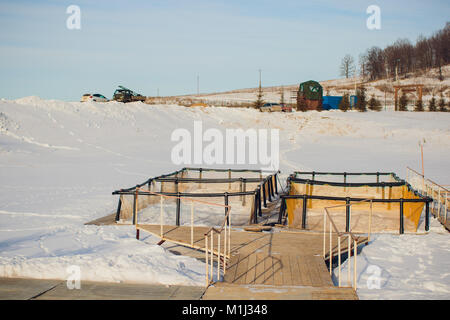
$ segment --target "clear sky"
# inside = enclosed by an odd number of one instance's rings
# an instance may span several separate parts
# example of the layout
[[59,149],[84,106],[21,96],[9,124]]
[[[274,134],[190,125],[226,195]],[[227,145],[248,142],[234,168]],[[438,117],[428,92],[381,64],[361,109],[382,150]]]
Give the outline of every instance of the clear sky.
[[[399,38],[407,38],[414,42],[420,34],[427,36],[444,27],[450,15],[450,0],[417,1],[413,0],[366,1],[362,0],[312,0],[308,1],[294,0],[226,0],[154,1],[74,0],[49,1],[0,1],[0,97],[10,99],[33,95],[44,98],[78,101],[83,93],[102,93],[110,99],[117,85],[123,85],[145,95],[156,96],[158,87],[160,95],[174,95],[195,93],[197,89],[197,75],[200,75],[200,91],[205,93],[258,86],[258,69],[262,69],[264,86],[296,84],[308,79],[321,80],[338,78],[340,60],[347,52],[356,57],[373,45],[383,47]],[[67,7],[73,4],[81,8],[81,30],[70,30],[66,27]],[[378,5],[381,10],[381,30],[369,30],[366,26],[367,15],[366,10],[369,5]]]

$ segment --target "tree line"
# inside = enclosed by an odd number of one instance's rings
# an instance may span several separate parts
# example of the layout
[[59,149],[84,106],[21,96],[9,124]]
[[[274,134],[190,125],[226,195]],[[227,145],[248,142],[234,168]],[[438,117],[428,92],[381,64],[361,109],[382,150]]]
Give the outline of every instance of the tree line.
[[[438,68],[439,72],[439,79],[443,81],[442,67],[450,63],[450,22],[447,22],[444,28],[434,33],[429,37],[420,35],[415,44],[411,43],[408,39],[399,39],[392,44],[382,49],[376,46],[371,47],[364,53],[359,56],[359,73],[364,79],[373,80],[377,80],[399,76],[400,77],[420,71],[426,71],[432,68]],[[355,74],[356,70],[355,66],[355,62],[352,56],[346,55],[342,60],[340,70],[341,75],[348,78]]]

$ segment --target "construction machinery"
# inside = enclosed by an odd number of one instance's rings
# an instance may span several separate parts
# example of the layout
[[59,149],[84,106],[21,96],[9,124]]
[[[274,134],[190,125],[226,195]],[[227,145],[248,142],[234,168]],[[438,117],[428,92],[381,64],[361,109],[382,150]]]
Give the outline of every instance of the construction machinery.
[[118,86],[119,88],[115,90],[115,91],[113,95],[113,100],[124,103],[131,102],[139,101],[144,102],[146,99],[146,97],[131,90],[127,88],[122,86]]

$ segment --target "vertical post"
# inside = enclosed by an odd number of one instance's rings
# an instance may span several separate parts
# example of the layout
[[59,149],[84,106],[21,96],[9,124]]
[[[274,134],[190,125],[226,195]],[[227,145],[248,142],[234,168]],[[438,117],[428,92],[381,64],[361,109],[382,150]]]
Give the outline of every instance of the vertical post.
[[[245,194],[246,190],[246,179],[244,179],[242,180],[243,186],[243,191]],[[247,196],[243,195],[242,206],[245,206],[246,204],[246,197]]]
[[210,233],[211,241],[211,253],[210,260],[211,264],[210,269],[211,274],[210,277],[211,283],[213,280],[213,265],[214,261],[213,257],[214,251],[214,232],[215,231],[211,230],[211,235]]
[[181,201],[180,194],[178,191],[177,195],[176,206],[176,226],[180,226],[180,219],[181,205]]
[[268,198],[269,202],[272,202],[271,189],[270,184],[271,186],[271,181],[269,176],[269,178],[266,182],[267,184]]
[[227,243],[228,247],[228,256],[231,256],[231,215],[229,215],[228,226],[228,239]]
[[315,171],[313,171],[312,174],[312,179],[314,182],[315,178]]
[[227,230],[227,222],[226,220],[224,227],[224,239],[223,258],[223,272],[225,276],[226,270],[226,262],[227,256],[226,258],[227,252],[227,237],[228,239]]
[[206,283],[206,287],[210,286],[209,285],[209,274],[208,257],[208,237],[206,233],[205,235],[205,269]]
[[278,220],[278,224],[281,224],[282,222],[282,217],[285,211],[286,205],[286,199],[282,198],[281,197],[281,202],[279,214]]
[[161,194],[160,199],[160,229],[161,239],[162,239],[164,234],[163,231],[164,220],[163,213],[163,204],[164,198]]
[[226,216],[228,212],[229,197],[227,192],[225,192],[224,195],[224,201],[225,209],[224,207],[225,213]]
[[441,207],[441,190],[439,186],[438,191],[438,199],[437,203],[438,207],[437,212],[437,216],[440,217]]
[[[378,171],[376,174],[377,179],[376,180],[376,181],[378,185],[379,183],[380,174]],[[379,191],[379,186],[377,185],[377,194]]]
[[261,192],[261,188],[262,187],[258,186],[258,212],[259,216],[262,216],[262,207]]
[[[240,187],[239,192],[241,192],[242,194],[243,190],[243,182],[241,177],[240,179]],[[243,201],[243,197],[244,196],[240,195],[240,200]]]
[[421,141],[420,145],[421,149],[421,157],[422,173],[422,187],[424,191],[425,188],[425,182],[424,169],[423,152],[423,144]]
[[445,195],[445,203],[444,207],[445,213],[444,223],[448,222],[447,221],[447,217],[448,203],[448,192],[446,192]]
[[333,257],[332,250],[332,222],[330,218],[329,227],[329,239],[330,243],[329,248],[329,266],[330,276],[332,273],[332,255]]
[[139,233],[140,229],[136,228],[136,239],[139,240]]
[[219,232],[218,235],[218,247],[217,264],[217,281],[220,281],[220,268],[221,248],[221,237]]
[[339,234],[338,239],[338,286],[341,287],[341,237]]
[[325,260],[326,252],[326,209],[324,209],[323,222],[323,227],[324,225],[323,232],[323,257]]
[[355,239],[354,242],[354,264],[353,268],[354,273],[353,277],[354,287],[355,292],[357,288],[357,243]]
[[347,246],[348,258],[348,269],[347,280],[347,284],[350,288],[351,284],[351,265],[350,258],[352,254],[351,249],[351,237],[349,233],[348,236],[348,242]]
[[346,226],[345,228],[346,232],[350,232],[350,214],[351,216],[350,207],[350,199],[348,196],[346,199]]
[[374,201],[370,200],[370,207],[369,222],[368,239],[368,241],[370,241],[371,235],[371,226],[372,222],[373,208],[373,202]]
[[134,195],[133,206],[133,218],[132,216],[133,221],[133,225],[136,225],[137,214],[138,194],[137,195],[138,191],[137,188]]
[[275,192],[278,196],[278,183],[277,185],[278,177],[278,173],[275,173],[275,179],[274,177],[275,182],[274,180],[275,188]]
[[306,229],[306,225],[307,207],[307,196],[305,193],[303,196],[302,219],[302,229]]
[[395,111],[398,111],[398,89],[396,86],[394,90],[394,95]]
[[257,220],[258,212],[257,207],[258,209],[257,196],[258,198],[257,193],[258,195],[257,191],[255,191],[254,196],[254,200],[253,217],[254,223],[257,224]]
[[270,176],[269,180],[269,184],[270,188],[269,187],[270,193],[272,198],[274,198],[275,195],[274,194],[273,178],[273,176]]
[[194,203],[195,202],[191,201],[191,246],[193,246],[194,242]]
[[266,192],[265,183],[262,184],[263,197],[264,207],[267,208]]
[[429,231],[429,225],[430,221],[429,216],[429,204],[428,200],[425,204],[426,209],[425,216],[425,231]]
[[[347,180],[347,174],[348,173],[344,172],[344,184],[346,184]],[[344,192],[346,192],[347,188],[348,187],[344,186]]]
[[403,202],[403,198],[401,198],[400,201],[400,227],[399,232],[400,234],[404,234],[404,218],[403,214],[404,210]]
[[122,195],[120,195],[119,198],[119,200],[116,214],[115,219],[116,222],[120,220],[120,215],[122,203]]

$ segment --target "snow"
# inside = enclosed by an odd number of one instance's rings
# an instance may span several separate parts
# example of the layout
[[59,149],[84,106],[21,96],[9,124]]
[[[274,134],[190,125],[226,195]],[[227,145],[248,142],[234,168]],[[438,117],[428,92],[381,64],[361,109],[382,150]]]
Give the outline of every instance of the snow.
[[[156,245],[157,239],[149,235],[136,241],[132,226],[84,226],[86,222],[114,212],[118,198],[110,194],[114,190],[133,186],[151,177],[181,169],[171,161],[171,149],[176,144],[169,139],[176,128],[192,130],[194,121],[203,121],[203,129],[216,128],[223,132],[227,128],[280,128],[280,167],[283,179],[294,170],[337,171],[393,171],[404,178],[406,166],[420,168],[419,142],[424,141],[425,175],[445,185],[450,179],[448,168],[450,153],[450,113],[352,112],[262,113],[251,109],[211,107],[186,108],[174,105],[148,105],[141,103],[87,103],[44,100],[36,96],[13,100],[0,100],[0,264],[0,276],[66,279],[68,265],[80,265],[82,280],[175,284],[204,285],[204,263],[192,258],[176,255]],[[357,292],[364,298],[389,298],[404,297],[414,288],[413,298],[430,295],[448,298],[449,270],[448,234],[433,229],[428,235],[375,235],[373,242],[362,251],[362,257],[386,270],[389,276],[380,290],[373,290],[368,293],[362,288]],[[240,167],[259,168],[255,165],[234,165]]]
[[[363,247],[357,258],[357,293],[359,298],[364,300],[375,299],[450,299],[450,249],[448,243],[449,235],[437,221],[433,219],[432,226],[432,232],[426,235],[400,235],[377,234],[367,246]],[[352,275],[353,271],[354,256],[347,260],[341,265],[342,284],[347,284],[347,275],[349,263]],[[335,284],[337,284],[338,273],[337,268],[333,272]]]

